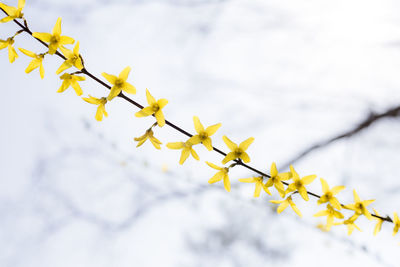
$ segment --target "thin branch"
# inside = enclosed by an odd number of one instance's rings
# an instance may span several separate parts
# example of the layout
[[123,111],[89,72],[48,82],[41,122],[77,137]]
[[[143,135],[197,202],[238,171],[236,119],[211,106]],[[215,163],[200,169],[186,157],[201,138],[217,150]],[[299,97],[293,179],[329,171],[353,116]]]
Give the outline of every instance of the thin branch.
[[282,166],[284,169],[288,167],[292,164],[298,161],[312,152],[318,149],[325,147],[338,140],[351,137],[356,134],[367,128],[373,124],[384,118],[396,117],[400,116],[400,105],[391,108],[381,113],[376,113],[372,112],[362,121],[355,127],[352,129],[336,136],[324,141],[315,144],[305,149]]
[[[234,161],[236,165],[240,165],[258,174],[262,177],[267,178],[271,176],[263,172],[244,163],[239,159],[235,159]],[[100,84],[110,90],[112,86],[110,86],[91,73],[84,67],[81,72]],[[176,130],[189,137],[192,137],[193,135],[181,128],[175,124],[165,119],[166,124],[172,128]],[[143,106],[125,95],[121,92],[118,96],[133,105],[140,109],[144,108]],[[13,21],[26,32],[33,37],[33,33],[30,29],[19,22],[15,18]],[[386,217],[382,217],[374,214],[370,214],[374,217],[381,219],[381,220],[393,223],[392,219],[388,216]],[[213,150],[222,155],[225,156],[228,154],[217,148],[213,147]],[[308,194],[316,198],[320,198],[321,196],[312,192],[307,191]],[[57,55],[65,61],[66,59],[62,54],[56,51],[55,55]],[[48,45],[44,42],[39,39],[34,37],[38,41],[45,46],[48,47]],[[4,10],[0,8],[7,16],[8,14]],[[286,182],[282,181],[283,184],[290,185]],[[26,25],[28,23],[23,23]]]

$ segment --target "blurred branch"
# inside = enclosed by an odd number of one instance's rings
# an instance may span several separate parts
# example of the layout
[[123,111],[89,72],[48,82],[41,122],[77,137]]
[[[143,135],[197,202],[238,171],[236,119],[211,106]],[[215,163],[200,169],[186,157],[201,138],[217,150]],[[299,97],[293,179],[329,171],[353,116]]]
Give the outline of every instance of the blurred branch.
[[355,127],[352,129],[343,133],[328,139],[317,143],[305,149],[299,153],[294,157],[286,162],[282,167],[287,168],[292,164],[296,162],[318,149],[325,147],[338,140],[351,137],[356,134],[357,134],[368,127],[384,118],[392,118],[400,116],[400,104],[399,106],[393,107],[389,109],[384,112],[380,113],[371,112],[368,116]]

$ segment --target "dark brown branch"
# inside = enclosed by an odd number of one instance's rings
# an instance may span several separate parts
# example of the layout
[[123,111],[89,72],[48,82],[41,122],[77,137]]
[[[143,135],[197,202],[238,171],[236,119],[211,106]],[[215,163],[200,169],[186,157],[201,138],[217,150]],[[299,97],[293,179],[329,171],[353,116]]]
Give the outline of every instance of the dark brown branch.
[[[240,165],[256,173],[262,177],[269,178],[271,176],[267,174],[244,163],[239,159],[234,160],[236,165]],[[110,86],[92,74],[84,67],[81,72],[100,84],[110,90],[112,86]],[[194,136],[170,121],[166,120],[166,124],[172,128],[176,130],[189,137]],[[125,100],[140,109],[144,108],[143,106],[130,98],[125,96],[122,92],[117,96]],[[33,37],[32,31],[28,27],[24,26],[27,24],[24,18],[24,25],[23,25],[15,19],[13,21],[26,32]],[[393,222],[389,216],[385,217],[378,216],[373,214],[371,215],[384,221]],[[222,156],[226,156],[227,154],[217,148],[213,147],[213,150],[222,155]],[[307,191],[308,194],[316,198],[320,198],[321,196],[317,194]],[[58,52],[54,53],[64,60],[67,60],[62,54]],[[38,41],[45,46],[48,47],[48,45],[44,42],[39,39],[34,37]],[[282,181],[282,184],[289,185],[286,181]],[[4,10],[0,8],[4,13],[8,15]]]

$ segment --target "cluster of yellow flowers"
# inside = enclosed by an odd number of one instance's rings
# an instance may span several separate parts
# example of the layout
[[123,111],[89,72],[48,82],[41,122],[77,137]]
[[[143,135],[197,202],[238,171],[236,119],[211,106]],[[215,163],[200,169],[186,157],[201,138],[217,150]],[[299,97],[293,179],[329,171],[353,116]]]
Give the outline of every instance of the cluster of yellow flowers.
[[[317,205],[324,204],[326,209],[316,213],[314,217],[326,216],[326,224],[323,228],[329,231],[333,225],[347,225],[349,235],[356,229],[361,230],[354,222],[363,215],[369,220],[376,219],[377,223],[374,230],[374,235],[380,231],[383,221],[394,223],[393,236],[397,233],[400,227],[400,220],[396,212],[393,217],[382,217],[374,208],[374,215],[366,208],[375,200],[361,200],[355,190],[353,190],[354,203],[348,204],[341,204],[337,198],[337,194],[346,188],[342,186],[335,186],[331,188],[324,179],[320,178],[322,189],[322,195],[315,194],[307,190],[306,186],[313,182],[318,177],[314,175],[308,175],[301,178],[294,168],[290,165],[290,172],[279,173],[275,163],[270,166],[270,175],[261,172],[247,165],[250,161],[250,157],[246,151],[255,139],[251,136],[238,145],[224,135],[222,139],[231,152],[226,154],[218,149],[214,148],[211,138],[221,126],[221,122],[205,128],[197,116],[193,116],[195,135],[189,134],[172,123],[166,121],[162,110],[169,102],[165,99],[156,100],[146,88],[146,94],[148,106],[144,107],[130,99],[128,100],[142,109],[135,114],[136,117],[154,116],[156,122],[141,136],[133,139],[137,142],[137,148],[149,140],[156,149],[161,149],[162,142],[155,137],[153,127],[163,127],[166,123],[190,137],[185,141],[167,143],[166,146],[171,149],[181,150],[179,163],[183,164],[190,155],[198,161],[199,157],[193,147],[201,143],[209,151],[216,151],[224,156],[221,167],[209,162],[205,163],[218,172],[208,180],[210,184],[222,181],[227,192],[231,190],[229,175],[230,169],[236,166],[243,166],[256,172],[258,176],[247,178],[239,179],[240,183],[255,183],[254,197],[259,197],[262,189],[271,196],[270,188],[275,188],[281,198],[280,200],[270,200],[275,204],[279,204],[276,211],[280,213],[290,206],[295,213],[301,217],[301,213],[294,201],[294,196],[299,195],[305,201],[309,201],[309,195],[318,198]],[[64,47],[75,43],[73,38],[61,35],[61,18],[58,19],[51,33],[30,32],[22,11],[25,5],[25,0],[19,0],[17,8],[0,3],[0,7],[7,16],[1,19],[2,23],[14,20],[22,29],[12,36],[5,40],[0,40],[0,49],[8,48],[9,62],[13,63],[18,56],[14,46],[14,37],[23,32],[27,32],[40,41],[49,48],[46,52],[37,54],[22,48],[18,49],[24,54],[33,58],[24,72],[29,73],[39,67],[40,78],[44,78],[44,72],[43,61],[45,56],[56,54],[65,60],[55,73],[58,75],[63,73],[60,77],[62,83],[57,92],[62,93],[71,86],[79,97],[84,93],[79,83],[85,80],[85,76],[79,76],[79,74],[87,75],[110,89],[109,95],[99,98],[91,96],[81,98],[91,104],[97,105],[95,119],[99,121],[108,116],[105,108],[106,104],[117,96],[124,97],[123,92],[130,94],[136,94],[136,88],[131,84],[127,82],[131,67],[125,67],[118,76],[105,73],[101,74],[112,86],[107,85],[91,74],[85,68],[82,57],[79,51],[79,42],[77,42],[72,50]],[[346,220],[342,214],[343,210],[353,211]],[[75,66],[77,71],[70,73],[65,71]],[[23,19],[25,27],[19,23],[16,19]],[[225,166],[228,162],[231,165]]]

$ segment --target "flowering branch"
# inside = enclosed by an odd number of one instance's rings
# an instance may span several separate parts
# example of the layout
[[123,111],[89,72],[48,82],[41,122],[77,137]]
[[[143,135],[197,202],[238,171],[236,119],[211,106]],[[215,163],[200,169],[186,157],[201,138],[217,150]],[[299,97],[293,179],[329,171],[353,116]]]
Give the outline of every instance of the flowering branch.
[[[292,165],[289,172],[279,174],[274,162],[271,166],[270,175],[248,165],[250,158],[246,151],[255,139],[251,137],[238,144],[233,142],[227,136],[223,136],[223,140],[230,150],[228,154],[213,146],[210,136],[216,132],[221,124],[217,124],[204,128],[197,116],[193,118],[194,124],[197,134],[193,135],[177,125],[165,119],[162,110],[169,102],[165,99],[156,100],[146,89],[146,95],[149,106],[145,107],[123,93],[136,94],[136,88],[127,81],[131,67],[127,67],[117,76],[105,73],[101,73],[112,86],[104,82],[99,78],[88,71],[84,65],[83,57],[79,53],[79,41],[72,52],[63,46],[76,42],[73,38],[61,35],[61,17],[57,20],[52,33],[40,33],[31,31],[23,15],[22,10],[25,4],[25,0],[19,0],[17,8],[0,3],[0,9],[8,16],[0,21],[5,23],[12,20],[22,29],[13,36],[1,43],[0,50],[8,45],[10,62],[12,63],[18,55],[13,47],[14,37],[22,32],[26,32],[48,48],[48,52],[38,55],[25,49],[19,49],[25,54],[34,58],[35,62],[30,64],[26,71],[28,73],[40,65],[40,74],[43,78],[44,72],[42,64],[45,55],[56,55],[65,61],[55,73],[59,74],[72,66],[79,70],[72,73],[64,73],[59,78],[64,81],[58,92],[62,92],[72,86],[78,96],[82,95],[82,90],[78,82],[84,81],[85,77],[76,75],[82,73],[111,91],[107,97],[97,98],[91,96],[82,99],[87,102],[98,106],[95,118],[100,122],[104,116],[108,115],[104,106],[115,97],[120,97],[141,110],[135,114],[137,117],[152,116],[157,120],[141,137],[135,138],[139,146],[149,139],[156,149],[160,149],[161,141],[154,137],[153,127],[163,127],[165,124],[190,138],[185,142],[168,143],[167,147],[173,149],[182,149],[180,163],[183,164],[190,154],[196,159],[200,160],[192,146],[202,143],[208,150],[212,150],[224,156],[222,163],[234,162],[227,167],[220,167],[210,162],[206,162],[210,167],[219,171],[208,182],[213,183],[223,180],[225,189],[230,192],[229,170],[237,166],[242,166],[255,173],[259,176],[239,180],[246,183],[255,183],[256,187],[254,196],[259,197],[262,187],[267,194],[271,194],[268,188],[274,186],[282,198],[290,194],[285,200],[272,200],[271,203],[280,204],[277,210],[279,214],[290,205],[295,212],[301,217],[301,213],[294,203],[292,196],[298,193],[307,202],[310,196],[318,199],[318,204],[326,204],[327,209],[317,213],[313,216],[327,216],[327,230],[333,225],[345,224],[348,228],[349,235],[355,229],[359,229],[354,222],[359,216],[363,215],[368,219],[377,218],[378,223],[375,229],[379,229],[384,221],[394,224],[393,234],[396,234],[400,227],[400,219],[395,212],[393,219],[389,216],[383,217],[376,212],[372,215],[367,208],[374,200],[361,200],[355,190],[353,190],[354,204],[341,204],[334,195],[343,190],[345,186],[336,186],[330,189],[326,181],[320,178],[323,194],[319,195],[307,190],[305,186],[315,181],[316,175],[308,175],[301,178]],[[328,141],[329,143],[341,138],[352,135],[368,126],[375,120],[387,115],[375,115],[352,131]],[[339,222],[334,222],[334,218],[342,219],[345,217],[338,211],[342,209],[351,210],[355,213],[347,219]],[[400,107],[389,113],[397,115],[400,111]],[[23,19],[22,25],[17,19]],[[263,179],[268,179],[265,184]]]

